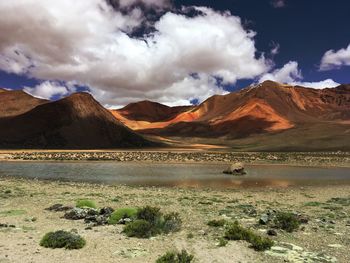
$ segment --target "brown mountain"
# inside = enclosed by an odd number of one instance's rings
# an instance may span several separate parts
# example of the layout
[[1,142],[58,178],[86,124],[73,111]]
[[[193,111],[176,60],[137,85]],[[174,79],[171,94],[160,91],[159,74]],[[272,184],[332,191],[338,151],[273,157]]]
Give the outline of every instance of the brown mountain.
[[[0,148],[42,148],[91,149],[105,148],[136,147],[151,146],[155,144],[147,140],[143,137],[135,133],[115,119],[111,113],[103,107],[90,95],[86,93],[77,93],[58,101],[41,104],[32,109],[21,114],[16,115],[5,113],[9,117],[4,117],[0,118]],[[0,92],[0,98],[4,95]]]
[[41,104],[45,103],[48,101],[42,99],[36,98],[20,90],[12,91],[7,90],[3,89],[0,89],[0,118],[3,117],[15,116],[26,112]]
[[145,127],[150,128],[161,128],[166,127],[169,121],[171,121],[179,115],[192,109],[194,106],[182,106],[170,107],[159,103],[148,101],[140,101],[142,102],[132,103],[121,109],[117,110],[111,110],[112,114],[119,120],[131,129],[136,130],[144,129]]
[[[127,117],[137,115],[137,107],[132,108],[136,111],[124,114],[123,110],[116,111],[115,116],[120,115],[124,124],[143,133],[173,137],[194,138],[216,139],[216,142],[227,144],[229,140],[231,145],[243,145],[242,148],[255,150],[264,149],[289,150],[314,149],[350,149],[350,143],[343,143],[350,140],[350,85],[343,85],[330,89],[314,89],[280,84],[272,81],[267,81],[258,85],[246,88],[240,91],[221,96],[217,95],[208,99],[198,106],[189,108],[179,113],[170,120],[153,122],[142,118],[135,119]],[[258,146],[246,148],[247,144]],[[265,145],[259,143],[265,140]],[[277,141],[273,141],[277,138],[281,138]]]

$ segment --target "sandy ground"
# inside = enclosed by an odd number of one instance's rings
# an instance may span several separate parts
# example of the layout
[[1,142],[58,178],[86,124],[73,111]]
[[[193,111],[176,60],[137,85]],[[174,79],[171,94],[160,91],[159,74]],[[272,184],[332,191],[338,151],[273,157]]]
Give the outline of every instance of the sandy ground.
[[[154,188],[98,185],[41,181],[7,178],[0,178],[0,223],[14,224],[17,228],[0,228],[0,262],[153,262],[168,250],[184,248],[195,255],[195,262],[252,262],[284,262],[283,259],[271,256],[263,252],[256,252],[249,247],[248,243],[240,241],[230,241],[226,247],[217,247],[218,238],[223,235],[223,229],[212,229],[205,224],[212,219],[229,218],[236,219],[242,224],[253,229],[262,235],[266,235],[266,228],[257,224],[260,214],[269,208],[294,211],[308,215],[311,219],[304,229],[291,234],[278,230],[278,236],[273,238],[277,244],[282,241],[297,245],[311,252],[321,252],[337,258],[338,262],[345,263],[350,262],[350,229],[348,225],[350,210],[350,203],[340,204],[330,203],[329,200],[334,197],[350,198],[350,186],[344,186],[273,189],[269,188],[229,190]],[[183,226],[180,232],[148,239],[127,238],[122,232],[122,226],[99,226],[87,231],[83,221],[72,221],[61,218],[63,213],[43,210],[52,204],[59,203],[72,206],[80,197],[95,200],[99,207],[108,206],[118,208],[131,206],[136,207],[148,205],[161,207],[164,212],[178,211],[183,219]],[[39,246],[39,241],[45,233],[61,229],[66,230],[76,229],[87,241],[87,245],[81,250],[50,249]],[[247,205],[253,206],[257,212],[257,216],[248,216],[241,208]],[[37,218],[34,222],[30,222],[33,217]],[[188,237],[191,233],[193,238]]]

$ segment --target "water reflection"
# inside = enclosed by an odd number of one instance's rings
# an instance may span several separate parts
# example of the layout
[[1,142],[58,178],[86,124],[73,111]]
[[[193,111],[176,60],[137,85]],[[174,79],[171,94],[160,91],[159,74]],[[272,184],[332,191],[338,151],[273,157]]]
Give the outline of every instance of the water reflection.
[[222,174],[226,165],[200,164],[150,164],[128,163],[98,162],[0,162],[0,176],[11,176],[33,178],[48,180],[73,181],[112,184],[122,184],[134,186],[153,186],[176,187],[207,188],[236,188],[259,187],[280,187],[284,188],[292,186],[305,185],[320,185],[343,184],[350,184],[350,168],[315,168],[269,165],[251,166],[247,166],[248,175],[236,177]]

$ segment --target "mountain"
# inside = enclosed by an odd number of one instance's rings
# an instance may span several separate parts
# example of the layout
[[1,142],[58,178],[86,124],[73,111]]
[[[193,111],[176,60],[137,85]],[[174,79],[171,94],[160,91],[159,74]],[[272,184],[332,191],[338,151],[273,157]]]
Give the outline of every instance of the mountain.
[[[0,118],[0,148],[42,148],[59,149],[63,148],[68,149],[87,149],[137,147],[152,146],[157,145],[147,140],[129,129],[122,124],[107,110],[103,107],[90,95],[86,93],[77,93],[58,101],[42,103],[35,107],[23,113],[15,115],[4,112],[9,116]],[[1,92],[0,98],[6,102]],[[36,101],[33,98],[27,101]],[[19,94],[20,99],[23,94]]]
[[134,130],[144,129],[145,127],[150,128],[162,128],[166,126],[168,122],[173,120],[177,116],[182,113],[192,109],[194,106],[182,106],[170,107],[159,103],[148,101],[140,101],[142,102],[132,103],[121,109],[117,110],[111,110],[112,114],[119,120],[123,123],[130,128]]
[[15,116],[26,112],[41,104],[48,102],[49,101],[37,98],[36,98],[20,90],[12,91],[7,90],[3,89],[0,89],[0,118],[3,117]]
[[[215,95],[197,106],[188,108],[169,119],[165,121],[158,121],[153,122],[148,119],[129,119],[128,116],[138,116],[137,107],[133,107],[134,111],[126,114],[121,110],[114,111],[116,117],[120,116],[124,124],[142,133],[172,137],[180,137],[184,139],[193,138],[203,138],[203,142],[209,139],[221,144],[226,144],[252,150],[269,149],[281,150],[326,149],[350,149],[350,139],[350,85],[342,85],[336,88],[322,89],[314,89],[297,86],[286,85],[270,81],[266,81],[258,85],[248,87],[238,92],[233,92],[226,95]],[[266,145],[261,144],[264,140]]]

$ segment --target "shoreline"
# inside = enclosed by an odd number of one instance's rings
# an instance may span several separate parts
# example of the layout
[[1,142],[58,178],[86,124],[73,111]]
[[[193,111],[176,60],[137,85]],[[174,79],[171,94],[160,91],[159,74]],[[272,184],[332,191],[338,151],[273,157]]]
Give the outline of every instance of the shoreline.
[[53,151],[0,151],[0,162],[22,161],[25,162],[37,161],[50,162],[112,162],[145,164],[149,163],[172,164],[230,164],[236,162],[241,162],[247,165],[281,165],[307,167],[339,167],[350,168],[350,152],[282,152],[220,152],[204,151],[200,152],[194,151],[126,151]]

